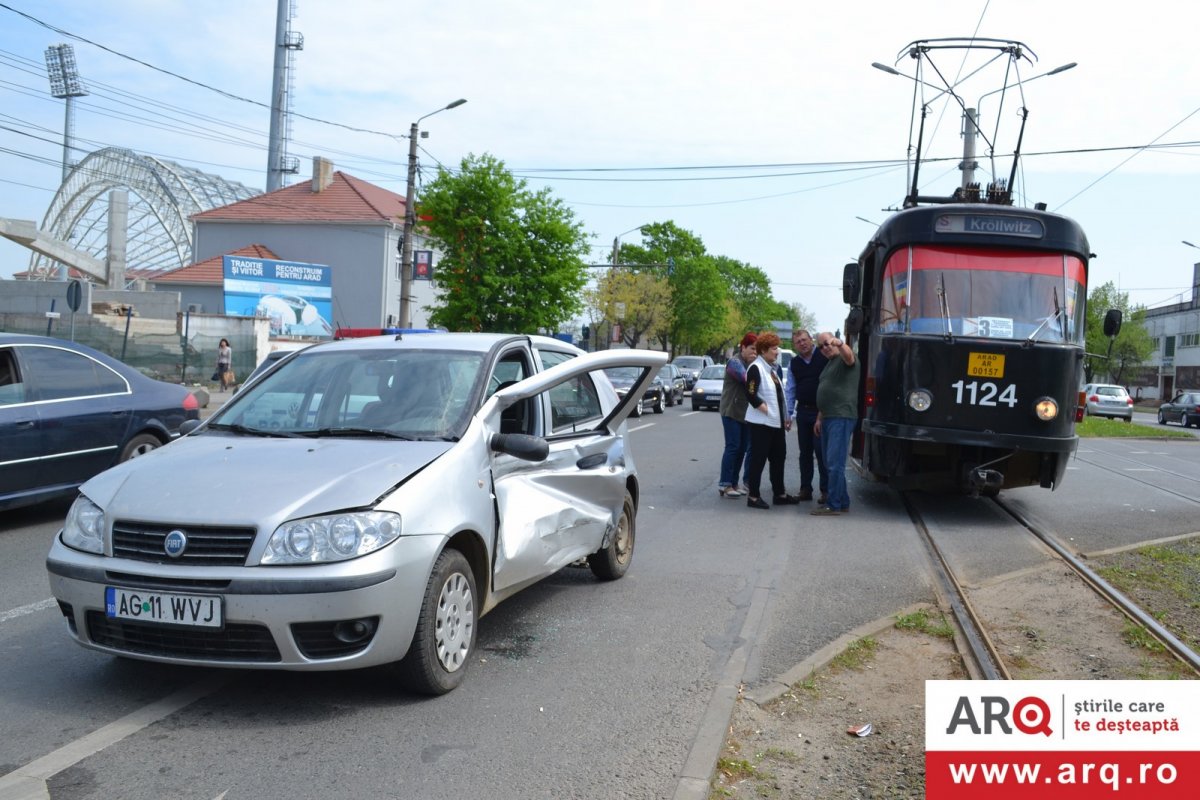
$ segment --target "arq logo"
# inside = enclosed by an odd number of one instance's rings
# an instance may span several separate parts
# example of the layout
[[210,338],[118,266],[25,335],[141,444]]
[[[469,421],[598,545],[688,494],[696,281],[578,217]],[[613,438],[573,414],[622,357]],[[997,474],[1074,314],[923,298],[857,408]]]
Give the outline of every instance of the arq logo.
[[1007,698],[1000,696],[982,696],[978,698],[982,715],[982,726],[977,710],[970,697],[960,696],[946,731],[947,735],[953,735],[960,726],[965,726],[974,734],[992,734],[994,726],[1000,733],[1012,735],[1014,726],[1018,732],[1031,735],[1039,733],[1050,737],[1053,732],[1049,725],[1051,712],[1047,703],[1039,697],[1033,696],[1024,697],[1011,706]]

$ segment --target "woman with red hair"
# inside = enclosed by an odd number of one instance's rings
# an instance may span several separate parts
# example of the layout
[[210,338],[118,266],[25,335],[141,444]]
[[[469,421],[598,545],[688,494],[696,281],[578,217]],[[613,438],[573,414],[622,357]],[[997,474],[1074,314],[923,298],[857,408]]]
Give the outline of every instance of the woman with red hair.
[[765,465],[769,464],[769,473],[776,505],[797,504],[799,498],[787,494],[784,483],[784,468],[786,456],[786,432],[791,429],[792,420],[785,406],[783,384],[773,368],[779,356],[780,339],[776,333],[768,332],[759,336],[755,343],[757,358],[747,371],[746,393],[747,401],[746,422],[750,432],[750,461],[747,474],[748,495],[747,504],[750,508],[765,509],[771,507],[762,499],[760,491],[762,472]]

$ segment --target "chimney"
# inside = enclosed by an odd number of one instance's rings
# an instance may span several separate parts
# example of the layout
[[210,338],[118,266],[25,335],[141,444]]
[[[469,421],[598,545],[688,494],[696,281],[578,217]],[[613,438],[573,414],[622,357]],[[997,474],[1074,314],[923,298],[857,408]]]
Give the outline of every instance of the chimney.
[[321,192],[331,184],[333,177],[333,163],[325,158],[318,156],[313,157],[312,180],[312,192],[317,193]]

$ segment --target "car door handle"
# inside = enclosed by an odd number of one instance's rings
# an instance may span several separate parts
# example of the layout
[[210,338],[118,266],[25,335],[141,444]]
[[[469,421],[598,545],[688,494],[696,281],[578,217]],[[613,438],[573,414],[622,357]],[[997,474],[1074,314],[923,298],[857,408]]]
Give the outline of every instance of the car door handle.
[[15,423],[18,429],[27,429],[35,427],[36,420],[22,420]]
[[597,453],[580,458],[576,463],[577,468],[584,470],[591,469],[605,465],[607,462],[607,453]]

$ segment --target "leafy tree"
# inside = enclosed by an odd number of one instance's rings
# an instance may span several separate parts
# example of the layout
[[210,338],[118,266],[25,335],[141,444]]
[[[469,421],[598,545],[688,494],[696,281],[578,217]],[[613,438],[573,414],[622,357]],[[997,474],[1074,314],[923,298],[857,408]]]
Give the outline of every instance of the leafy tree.
[[630,347],[636,347],[643,337],[657,328],[669,313],[670,289],[665,279],[651,272],[636,272],[626,269],[619,268],[610,270],[599,278],[597,288],[589,296],[589,307],[596,311],[593,317],[622,323],[622,342]]
[[585,258],[588,252],[586,233],[570,209],[546,189],[534,192],[505,168],[503,162],[490,155],[471,156],[464,158],[456,175],[443,168],[423,192],[419,211],[427,223],[428,234],[443,252],[436,276],[439,286],[435,303],[429,307],[431,323],[455,330],[527,332],[557,329],[581,309],[580,291],[587,281]]
[[[1121,384],[1123,377],[1136,370],[1153,352],[1153,344],[1144,324],[1145,310],[1142,306],[1132,307],[1127,293],[1118,291],[1111,281],[1093,288],[1088,299],[1085,318],[1086,334],[1085,382],[1092,383],[1096,374],[1105,375],[1114,383]],[[1109,338],[1103,334],[1103,321],[1108,310],[1115,308],[1121,310],[1123,318],[1121,330],[1112,343],[1111,355],[1109,349]]]

